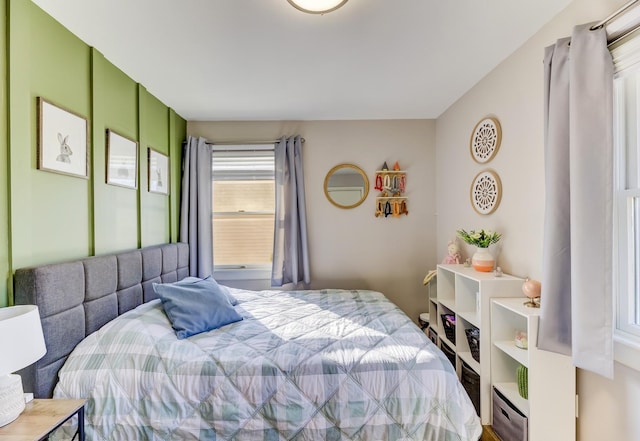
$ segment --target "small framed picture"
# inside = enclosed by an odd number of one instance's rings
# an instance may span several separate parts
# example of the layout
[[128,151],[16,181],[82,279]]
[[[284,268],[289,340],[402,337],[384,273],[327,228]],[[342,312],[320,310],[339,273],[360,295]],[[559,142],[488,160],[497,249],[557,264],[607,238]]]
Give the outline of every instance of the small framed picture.
[[169,194],[169,157],[151,148],[148,148],[148,191],[154,193]]
[[38,96],[37,100],[38,112],[38,136],[37,165],[38,169],[87,179],[89,175],[88,166],[89,162],[88,137],[88,123],[86,118],[53,104]]
[[137,188],[138,150],[138,146],[137,142],[121,135],[110,129],[106,129],[107,158],[106,171],[106,183],[108,184],[135,189]]

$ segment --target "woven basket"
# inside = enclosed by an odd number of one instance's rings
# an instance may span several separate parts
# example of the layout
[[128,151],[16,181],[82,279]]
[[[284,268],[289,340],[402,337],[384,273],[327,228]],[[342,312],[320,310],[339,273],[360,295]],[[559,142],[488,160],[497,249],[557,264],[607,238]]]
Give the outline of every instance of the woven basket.
[[480,332],[478,328],[471,328],[465,329],[465,333],[472,356],[475,361],[480,362],[480,346],[479,348],[480,343],[479,338],[480,340]]
[[455,326],[455,315],[451,314],[442,314],[441,316],[444,330],[446,337],[452,344],[456,345]]

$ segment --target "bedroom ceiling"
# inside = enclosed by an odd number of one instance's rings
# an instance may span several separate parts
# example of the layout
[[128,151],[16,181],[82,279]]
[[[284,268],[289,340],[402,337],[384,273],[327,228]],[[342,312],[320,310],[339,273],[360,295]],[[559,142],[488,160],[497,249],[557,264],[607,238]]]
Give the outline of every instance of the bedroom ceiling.
[[32,0],[38,5],[157,97],[187,120],[314,120],[436,118],[571,1],[564,0],[350,0],[342,8],[324,15],[308,14],[298,11],[285,0]]

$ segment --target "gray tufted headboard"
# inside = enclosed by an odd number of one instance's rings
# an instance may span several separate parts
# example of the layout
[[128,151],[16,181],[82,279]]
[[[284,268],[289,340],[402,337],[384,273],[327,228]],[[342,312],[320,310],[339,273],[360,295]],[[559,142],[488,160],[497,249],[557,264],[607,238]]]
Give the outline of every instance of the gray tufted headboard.
[[51,398],[58,379],[57,373],[70,353],[81,340],[117,316],[157,297],[152,287],[153,282],[174,282],[189,275],[189,249],[186,243],[176,243],[148,247],[121,253],[87,258],[75,261],[25,268],[16,270],[14,278],[15,304],[38,304],[47,350],[46,355],[33,365],[21,372],[25,391],[33,391],[35,398]]

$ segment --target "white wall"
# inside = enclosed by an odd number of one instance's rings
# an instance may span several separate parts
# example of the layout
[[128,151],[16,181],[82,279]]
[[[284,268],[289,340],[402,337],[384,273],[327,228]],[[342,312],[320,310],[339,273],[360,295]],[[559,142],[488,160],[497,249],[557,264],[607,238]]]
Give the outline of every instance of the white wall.
[[[187,130],[191,136],[202,136],[212,141],[253,140],[273,140],[285,135],[301,134],[306,140],[303,149],[312,283],[311,288],[371,289],[383,292],[416,322],[418,313],[428,311],[426,288],[421,284],[425,273],[436,266],[435,203],[435,120],[395,120],[390,121],[275,121],[251,122],[189,122]],[[353,163],[363,169],[369,177],[370,191],[365,203],[353,209],[340,209],[331,204],[325,197],[323,186],[326,173],[338,163]],[[374,217],[375,207],[374,173],[386,160],[391,168],[396,160],[407,173],[407,191],[409,215],[398,218],[378,218]],[[268,286],[264,283],[245,284],[244,287],[260,289]]]
[[[516,52],[502,63],[442,115],[436,122],[438,218],[437,222],[438,248],[442,250],[457,228],[489,228],[505,233],[499,263],[505,271],[521,276],[530,276],[539,280],[541,275],[544,200],[543,103],[543,49],[558,38],[570,35],[573,25],[600,20],[622,5],[623,0],[576,0]],[[640,440],[640,421],[637,417],[637,409],[640,404],[640,373],[617,364],[614,382],[583,371],[578,371],[578,387],[580,410],[578,425],[578,440],[583,441],[624,440]],[[502,144],[496,157],[489,163],[484,165],[497,171],[502,180],[504,195],[500,206],[493,215],[483,216],[474,213],[469,201],[469,189],[472,178],[485,167],[474,162],[469,154],[469,139],[471,131],[478,120],[489,115],[497,116],[502,124],[503,134]]]

